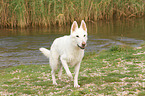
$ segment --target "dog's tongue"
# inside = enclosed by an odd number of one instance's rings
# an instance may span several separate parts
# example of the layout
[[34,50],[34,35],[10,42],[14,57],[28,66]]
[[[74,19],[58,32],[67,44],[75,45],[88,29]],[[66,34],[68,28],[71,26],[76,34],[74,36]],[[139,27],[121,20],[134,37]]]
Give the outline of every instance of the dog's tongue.
[[82,46],[83,50],[85,47],[86,46]]
[[79,46],[77,43],[77,45],[79,48],[84,49],[86,47],[84,46]]
[[81,49],[85,49],[85,46],[81,46]]
[[83,43],[81,47],[84,49],[85,49],[86,45],[87,44],[83,45]]

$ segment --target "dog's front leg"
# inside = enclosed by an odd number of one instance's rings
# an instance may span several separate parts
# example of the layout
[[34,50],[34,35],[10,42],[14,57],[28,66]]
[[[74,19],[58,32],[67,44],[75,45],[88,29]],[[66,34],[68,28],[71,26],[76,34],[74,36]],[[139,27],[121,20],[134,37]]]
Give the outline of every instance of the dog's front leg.
[[75,72],[74,83],[74,87],[80,87],[80,85],[78,85],[78,76],[80,67],[80,63],[76,65],[75,68]]
[[65,70],[67,74],[71,79],[72,81],[73,79],[73,77],[68,67],[67,63],[65,59],[65,57],[61,56],[60,59]]

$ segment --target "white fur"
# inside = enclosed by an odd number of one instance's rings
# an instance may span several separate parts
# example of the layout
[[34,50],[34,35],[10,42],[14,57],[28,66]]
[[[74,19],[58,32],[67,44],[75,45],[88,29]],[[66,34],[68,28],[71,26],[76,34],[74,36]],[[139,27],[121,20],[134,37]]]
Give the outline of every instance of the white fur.
[[41,48],[39,49],[48,59],[50,55],[50,51],[45,48]]
[[60,70],[58,74],[59,78],[61,77],[62,71],[62,66],[63,66],[68,76],[72,79],[73,79],[73,77],[68,67],[68,65],[70,65],[75,66],[75,70],[74,83],[74,87],[81,87],[78,84],[78,77],[80,66],[80,64],[84,55],[84,49],[86,45],[87,39],[87,30],[86,25],[84,21],[85,20],[82,20],[80,28],[78,28],[78,25],[76,21],[73,22],[71,29],[71,34],[69,36],[65,36],[61,37],[55,39],[50,49],[50,51],[45,48],[40,48],[40,50],[45,56],[49,58],[50,65],[52,69],[51,73],[52,75],[53,84],[57,85],[55,77],[55,72],[59,66]]

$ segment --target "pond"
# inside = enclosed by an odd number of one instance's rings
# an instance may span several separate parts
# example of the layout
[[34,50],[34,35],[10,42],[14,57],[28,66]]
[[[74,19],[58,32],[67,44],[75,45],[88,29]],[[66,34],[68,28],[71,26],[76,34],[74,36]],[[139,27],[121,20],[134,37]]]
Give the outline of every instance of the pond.
[[[26,65],[33,64],[48,64],[48,60],[39,50],[40,47],[44,47],[49,49],[54,39],[61,36],[65,35],[69,35],[70,31],[70,26],[66,26],[60,27],[56,26],[58,27],[45,28],[41,28],[15,29],[1,29],[0,32],[0,66],[1,68],[5,67],[21,65],[22,64]],[[88,28],[88,36],[89,34],[87,45],[86,52],[98,52],[103,49],[107,49],[114,45],[127,45],[135,47],[140,46],[140,44],[144,42],[145,38],[145,20],[143,17],[142,19],[138,19],[125,21],[124,20],[120,21],[105,21],[93,22],[91,21],[86,23]]]

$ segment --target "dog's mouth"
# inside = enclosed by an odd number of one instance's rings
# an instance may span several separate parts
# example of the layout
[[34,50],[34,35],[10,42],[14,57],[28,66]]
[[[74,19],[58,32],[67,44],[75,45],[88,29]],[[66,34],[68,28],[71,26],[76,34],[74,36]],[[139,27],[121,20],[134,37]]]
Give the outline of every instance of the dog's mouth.
[[85,49],[85,45],[79,46],[77,43],[77,46],[81,49]]

